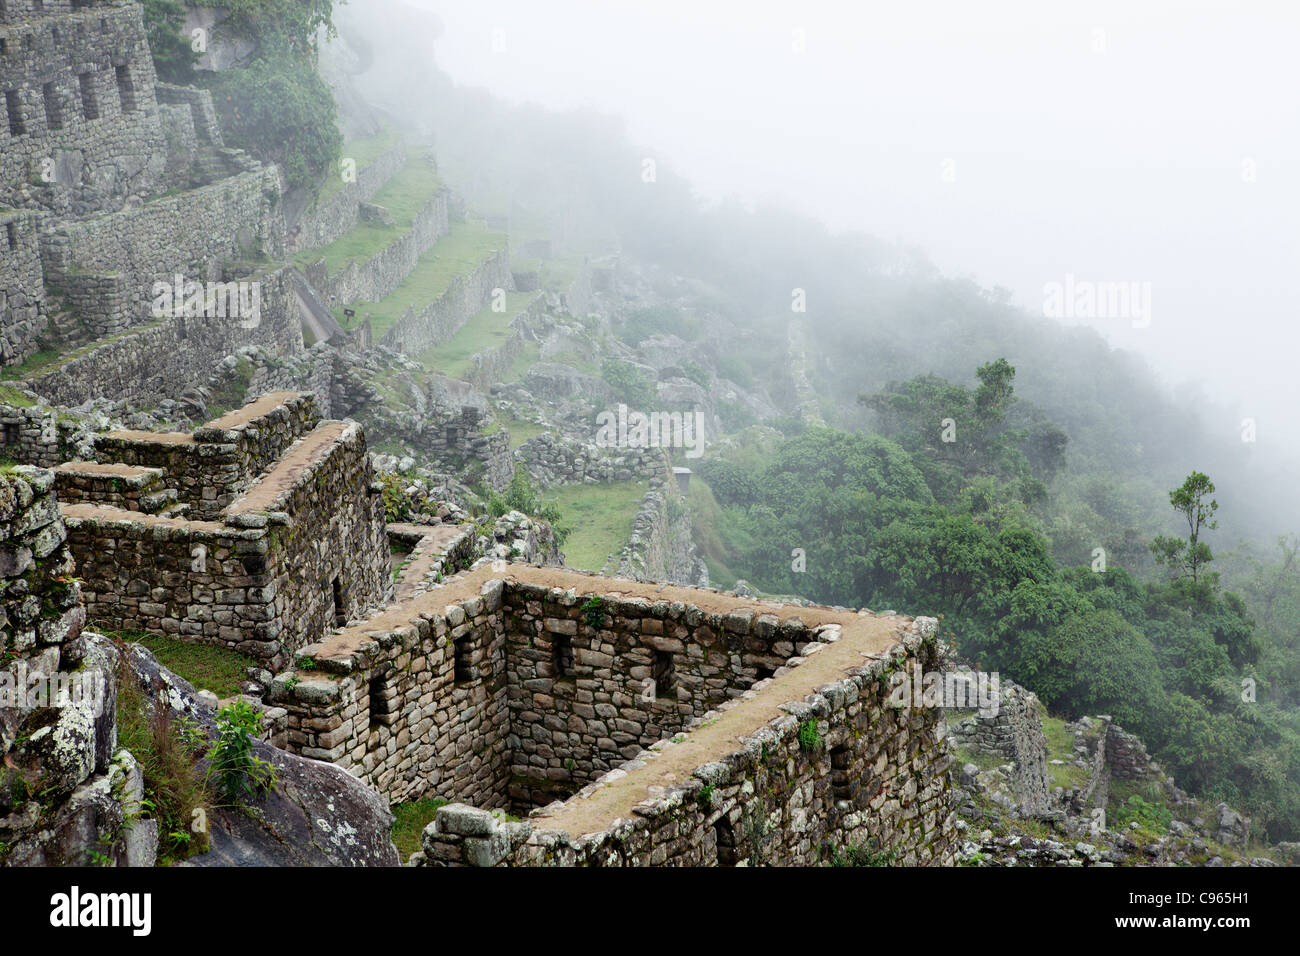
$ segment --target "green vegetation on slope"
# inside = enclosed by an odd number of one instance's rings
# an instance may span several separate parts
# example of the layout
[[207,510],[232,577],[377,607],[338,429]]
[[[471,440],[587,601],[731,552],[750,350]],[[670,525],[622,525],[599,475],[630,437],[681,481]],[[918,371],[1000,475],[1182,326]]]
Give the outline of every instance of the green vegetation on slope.
[[504,310],[497,312],[491,304],[469,319],[450,340],[423,353],[417,360],[431,371],[440,372],[452,378],[460,378],[470,370],[472,357],[481,352],[500,347],[509,338],[509,324],[538,297],[538,292],[523,293],[506,293]]
[[565,541],[564,550],[567,566],[583,570],[600,570],[611,556],[619,551],[628,541],[641,500],[648,489],[648,481],[557,486],[547,491],[547,497],[555,502],[571,530]]
[[410,232],[417,214],[443,186],[431,163],[419,157],[411,157],[405,167],[376,194],[372,202],[385,208],[393,218],[393,226],[366,222],[360,223],[346,235],[322,248],[300,252],[294,259],[301,266],[324,258],[328,272],[334,275],[349,262],[368,260]]
[[198,644],[163,635],[145,634],[122,634],[116,636],[122,640],[142,645],[152,653],[162,665],[188,681],[197,689],[208,689],[223,699],[239,694],[249,668],[257,665],[257,660],[222,646]]
[[[505,235],[488,231],[482,222],[452,223],[448,234],[420,259],[414,271],[394,293],[377,303],[357,303],[354,307],[359,315],[370,315],[372,324],[372,334],[377,342],[409,309],[421,309],[440,298],[448,289],[455,278],[472,272],[499,250],[507,248]],[[335,310],[342,322],[342,308]]]

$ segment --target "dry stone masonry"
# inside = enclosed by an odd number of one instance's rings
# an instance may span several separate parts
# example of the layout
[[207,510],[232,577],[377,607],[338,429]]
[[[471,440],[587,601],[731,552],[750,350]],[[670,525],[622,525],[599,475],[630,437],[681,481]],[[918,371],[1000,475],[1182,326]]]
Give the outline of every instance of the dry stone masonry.
[[320,422],[311,395],[275,394],[199,429],[192,434],[111,433],[99,439],[100,463],[73,463],[59,470],[69,500],[61,507],[85,586],[88,614],[107,629],[168,634],[191,640],[228,646],[277,666],[285,662],[290,651],[384,602],[390,582],[390,562],[384,530],[382,503],[359,425],[347,422]]
[[[913,658],[930,667],[937,652],[932,632],[905,619],[747,601],[703,589],[654,587],[565,571],[509,565],[503,573],[482,566],[298,652],[313,665],[278,674],[268,698],[289,712],[289,749],[344,766],[396,802],[435,796],[467,805],[446,810],[426,833],[422,862],[433,864],[677,863],[687,865],[814,862],[835,851],[862,844],[909,864],[948,862],[955,833],[937,710],[902,711],[886,704],[886,675]],[[488,810],[526,811],[569,799],[532,823],[498,827]],[[709,731],[719,721],[734,722],[746,740]],[[607,814],[593,809],[604,804],[606,790],[617,796]]]

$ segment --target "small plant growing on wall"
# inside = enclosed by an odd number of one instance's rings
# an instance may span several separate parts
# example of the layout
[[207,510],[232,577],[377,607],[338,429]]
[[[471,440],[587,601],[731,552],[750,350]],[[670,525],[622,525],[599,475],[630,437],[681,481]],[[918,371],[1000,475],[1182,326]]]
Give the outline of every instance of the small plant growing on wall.
[[587,625],[595,630],[603,627],[605,623],[605,607],[603,598],[599,595],[592,595],[582,607]]
[[800,748],[807,752],[813,752],[822,746],[823,739],[818,730],[817,720],[809,719],[802,722],[799,727],[798,736]]
[[884,867],[891,866],[897,858],[896,852],[888,850],[880,851],[874,840],[866,843],[858,843],[831,850],[827,865],[833,867]]

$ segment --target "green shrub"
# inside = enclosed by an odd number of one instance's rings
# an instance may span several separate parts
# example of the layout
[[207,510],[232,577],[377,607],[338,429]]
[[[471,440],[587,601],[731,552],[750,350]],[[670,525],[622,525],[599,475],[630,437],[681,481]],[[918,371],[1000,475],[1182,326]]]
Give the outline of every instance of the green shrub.
[[531,480],[524,465],[518,464],[505,493],[490,491],[487,497],[487,509],[493,517],[498,518],[512,510],[545,520],[552,526],[558,543],[562,543],[570,529],[561,525],[562,515],[556,504],[543,501],[539,491]]
[[269,56],[257,59],[246,66],[224,70],[208,80],[228,144],[244,148],[265,160],[281,163],[290,186],[311,185],[340,156],[343,139],[337,125],[337,109],[333,96],[309,57]]
[[602,376],[606,383],[612,388],[619,399],[630,407],[638,409],[648,409],[655,403],[656,393],[654,385],[640,368],[630,362],[608,359],[602,363]]
[[217,712],[218,737],[208,754],[211,776],[215,777],[222,794],[231,805],[238,805],[268,790],[275,791],[277,782],[273,764],[253,754],[255,737],[262,729],[262,715],[245,701],[241,700]]

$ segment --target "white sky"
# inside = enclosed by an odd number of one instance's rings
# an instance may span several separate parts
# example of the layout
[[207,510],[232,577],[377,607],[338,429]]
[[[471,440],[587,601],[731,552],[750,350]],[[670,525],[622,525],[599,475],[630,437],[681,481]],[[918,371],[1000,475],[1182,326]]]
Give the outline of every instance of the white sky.
[[[1072,273],[1081,280],[1151,282],[1152,322],[1140,330],[1122,318],[1094,322],[1117,345],[1141,350],[1172,382],[1202,378],[1209,394],[1260,420],[1259,442],[1284,437],[1285,416],[1300,405],[1300,376],[1296,376],[1300,187],[1300,5],[1287,2],[898,2],[778,2],[774,0],[544,0],[406,0],[437,12],[446,30],[434,46],[436,62],[460,83],[485,86],[504,98],[559,108],[590,106],[625,116],[631,138],[693,181],[703,195],[772,198],[836,226],[920,245],[945,272],[1012,289],[1014,301],[1039,313],[1046,283]],[[1244,162],[1254,163],[1255,182],[1243,181]]]

